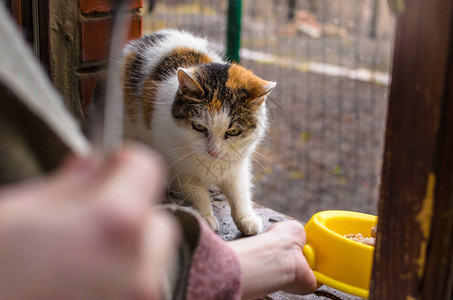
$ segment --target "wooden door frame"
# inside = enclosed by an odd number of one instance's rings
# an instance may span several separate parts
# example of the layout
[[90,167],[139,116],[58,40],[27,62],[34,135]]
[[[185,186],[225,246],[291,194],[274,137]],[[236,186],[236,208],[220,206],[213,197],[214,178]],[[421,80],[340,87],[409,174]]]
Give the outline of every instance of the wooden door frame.
[[50,66],[50,55],[49,32],[49,0],[6,0],[6,6],[10,11],[18,26],[22,32],[25,38],[31,45],[36,55],[39,59],[46,70],[49,72]]

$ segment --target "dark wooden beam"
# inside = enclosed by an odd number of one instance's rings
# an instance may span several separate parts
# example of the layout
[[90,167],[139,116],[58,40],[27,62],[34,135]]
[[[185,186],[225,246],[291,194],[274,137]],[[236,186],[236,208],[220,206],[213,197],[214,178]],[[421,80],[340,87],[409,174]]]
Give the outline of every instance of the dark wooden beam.
[[453,48],[453,27],[450,31],[450,46],[448,66],[446,81],[445,100],[443,104],[439,132],[438,144],[434,169],[438,177],[435,192],[434,215],[430,239],[426,261],[426,269],[423,280],[422,293],[423,299],[453,299],[453,54],[451,53]]
[[382,179],[380,197],[378,234],[371,285],[370,299],[451,299],[452,272],[451,267],[452,250],[453,190],[453,154],[452,150],[453,98],[451,94],[452,33],[453,5],[451,1],[437,0],[415,0],[406,2],[405,10],[397,22],[385,144]]
[[22,1],[20,0],[7,0],[6,2],[6,6],[10,11],[11,14],[13,18],[16,22],[19,27],[22,27]]
[[9,10],[12,16],[19,28],[22,32],[26,40],[31,44],[33,43],[33,36],[32,23],[33,25],[32,16],[32,6],[31,1],[17,0],[6,0],[6,6]]
[[38,14],[38,31],[37,29],[39,40],[39,59],[47,71],[50,76],[50,50],[51,52],[49,39],[50,31],[49,25],[50,15],[49,0],[39,0],[38,3],[37,16]]
[[37,56],[47,71],[49,72],[50,60],[49,35],[49,0],[7,0],[6,5],[19,28],[22,32],[25,38],[33,48]]

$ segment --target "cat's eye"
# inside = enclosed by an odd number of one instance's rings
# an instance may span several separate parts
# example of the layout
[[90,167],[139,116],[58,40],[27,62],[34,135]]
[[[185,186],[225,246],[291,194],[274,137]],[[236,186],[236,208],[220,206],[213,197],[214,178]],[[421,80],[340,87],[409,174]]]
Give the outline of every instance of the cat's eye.
[[206,130],[206,127],[200,124],[193,122],[192,121],[192,125],[193,129],[198,130],[196,131],[202,132]]
[[240,129],[233,129],[229,130],[225,133],[229,136],[236,136],[242,133],[242,130]]

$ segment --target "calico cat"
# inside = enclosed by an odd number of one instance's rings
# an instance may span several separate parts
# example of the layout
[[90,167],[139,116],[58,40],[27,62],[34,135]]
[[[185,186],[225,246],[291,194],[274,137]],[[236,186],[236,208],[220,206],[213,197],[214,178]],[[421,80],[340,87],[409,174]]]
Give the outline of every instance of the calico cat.
[[124,129],[126,137],[136,139],[148,144],[161,153],[169,163],[170,190],[189,202],[215,231],[219,228],[219,223],[213,214],[207,185],[214,185],[220,187],[230,203],[233,220],[240,231],[247,235],[258,234],[262,228],[262,222],[252,209],[251,155],[265,133],[267,122],[265,98],[277,83],[260,79],[251,72],[238,64],[225,62],[210,46],[205,39],[196,37],[189,33],[175,30],[163,30],[131,42],[123,50],[121,63],[124,85],[125,120]]

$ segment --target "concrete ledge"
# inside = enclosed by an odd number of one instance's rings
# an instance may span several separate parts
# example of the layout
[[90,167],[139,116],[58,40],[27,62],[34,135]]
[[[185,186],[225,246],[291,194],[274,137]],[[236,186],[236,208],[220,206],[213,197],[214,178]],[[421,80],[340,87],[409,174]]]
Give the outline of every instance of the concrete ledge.
[[[229,203],[225,200],[219,200],[215,198],[212,202],[214,214],[219,220],[220,228],[218,232],[220,236],[227,241],[234,240],[245,236],[236,228],[236,226],[232,220],[231,213]],[[280,221],[293,219],[289,217],[266,207],[256,204],[254,206],[255,210],[262,219],[263,220],[264,230],[274,223]]]

